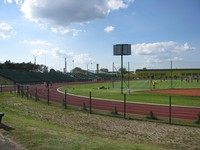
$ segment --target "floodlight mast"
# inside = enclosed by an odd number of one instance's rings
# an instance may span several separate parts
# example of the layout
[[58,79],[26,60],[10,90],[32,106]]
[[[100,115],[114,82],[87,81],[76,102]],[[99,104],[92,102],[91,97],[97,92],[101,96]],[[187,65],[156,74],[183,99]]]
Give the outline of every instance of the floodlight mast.
[[33,55],[34,59],[34,64],[36,64],[36,61],[37,55]]
[[67,73],[67,65],[66,56],[65,58],[65,66],[64,73]]
[[121,53],[121,94],[123,94],[123,84],[124,80],[123,69],[123,51],[122,53],[123,49],[123,45],[122,44]]
[[113,46],[113,54],[116,55],[120,55],[121,57],[121,94],[123,94],[123,82],[124,78],[123,71],[123,55],[131,55],[131,45],[129,44],[117,44]]

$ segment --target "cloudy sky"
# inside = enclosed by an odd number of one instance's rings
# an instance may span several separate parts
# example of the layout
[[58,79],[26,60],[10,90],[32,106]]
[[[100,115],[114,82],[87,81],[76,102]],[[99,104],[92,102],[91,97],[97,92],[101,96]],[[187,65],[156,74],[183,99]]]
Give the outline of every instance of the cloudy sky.
[[[0,0],[0,63],[10,59],[13,62],[34,62],[35,57],[38,64],[44,64],[51,68],[61,70],[64,66],[64,58],[67,59],[68,71],[74,67],[78,66],[84,69],[95,69],[96,64],[100,64],[100,68],[107,68],[111,70],[113,61],[117,67],[120,63],[120,57],[113,55],[113,44],[132,44],[132,56],[124,56],[124,63],[130,62],[132,69],[144,67],[160,66],[164,68],[166,63],[169,67],[169,61],[179,62],[182,67],[191,67],[184,64],[192,64],[190,65],[198,64],[200,57],[200,0],[58,0],[54,1],[50,0]],[[196,67],[200,68],[198,65]]]

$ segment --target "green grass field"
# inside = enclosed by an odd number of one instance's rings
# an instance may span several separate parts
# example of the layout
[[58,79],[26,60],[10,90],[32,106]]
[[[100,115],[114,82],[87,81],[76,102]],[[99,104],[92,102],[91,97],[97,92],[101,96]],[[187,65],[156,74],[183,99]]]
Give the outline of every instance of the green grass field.
[[[99,98],[118,100],[124,101],[123,100],[123,94],[121,94],[120,86],[121,86],[120,82],[115,82],[114,85],[114,89],[111,82],[107,82],[103,83],[100,83],[71,86],[64,87],[59,90],[63,91],[63,93],[66,89],[68,93],[69,93],[77,95],[89,96],[89,92],[91,91],[92,93],[92,97]],[[160,94],[156,94],[144,92],[146,90],[147,90],[151,89],[149,81],[145,80],[135,80],[130,82],[130,86],[131,92],[129,96],[128,93],[127,87],[124,87],[124,91],[127,95],[127,101],[134,102],[152,103],[159,104],[168,104],[169,102],[169,95]],[[175,95],[172,98],[172,105],[191,106],[200,107],[200,97],[185,96],[181,96]],[[177,81],[179,80],[174,80],[172,83],[173,88],[200,88],[200,83],[198,83],[194,81],[192,83]],[[170,81],[162,81],[162,82],[157,80],[155,89],[168,89],[172,86]],[[105,89],[100,89],[98,88],[103,87],[104,85]]]
[[[59,107],[55,106],[48,106],[45,104],[40,102],[36,103],[36,102],[20,98],[13,95],[8,94],[0,95],[0,110],[6,114],[3,119],[3,123],[12,128],[9,132],[2,129],[0,129],[0,133],[9,137],[24,147],[31,150],[40,149],[46,149],[51,150],[55,149],[62,150],[74,150],[85,149],[89,150],[94,149],[104,150],[117,149],[121,150],[122,149],[148,150],[161,149],[150,145],[140,144],[136,144],[129,140],[117,140],[111,136],[105,136],[95,133],[97,132],[101,132],[97,129],[94,133],[89,130],[95,130],[95,127],[92,127],[92,122],[89,126],[92,129],[88,129],[88,125],[87,126],[83,124],[85,118],[89,117],[89,114],[85,114],[79,111],[71,110],[64,110]],[[96,119],[96,116],[99,120],[102,118],[95,115],[91,118]],[[79,123],[81,126],[80,128]]]
[[119,150],[163,150],[174,149],[178,150],[185,149],[197,150],[200,146],[199,142],[200,140],[199,133],[200,135],[200,129],[197,128],[178,126],[142,121],[130,120],[125,120],[121,118],[109,117],[86,113],[73,108],[64,109],[60,104],[52,104],[48,106],[45,102],[35,102],[34,100],[22,98],[13,94],[8,94],[0,93],[0,111],[6,113],[1,122],[12,130],[7,131],[0,127],[0,133],[10,138],[19,144],[23,148],[31,150],[39,149],[50,150],[93,150],[91,149],[100,150],[108,150],[112,149]]

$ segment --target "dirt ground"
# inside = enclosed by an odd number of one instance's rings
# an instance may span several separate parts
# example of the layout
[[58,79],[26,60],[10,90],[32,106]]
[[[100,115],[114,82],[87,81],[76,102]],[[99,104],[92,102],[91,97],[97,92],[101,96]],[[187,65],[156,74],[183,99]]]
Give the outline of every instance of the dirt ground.
[[146,91],[149,92],[155,93],[166,94],[178,95],[193,96],[200,96],[200,89],[169,89],[165,90],[156,90]]

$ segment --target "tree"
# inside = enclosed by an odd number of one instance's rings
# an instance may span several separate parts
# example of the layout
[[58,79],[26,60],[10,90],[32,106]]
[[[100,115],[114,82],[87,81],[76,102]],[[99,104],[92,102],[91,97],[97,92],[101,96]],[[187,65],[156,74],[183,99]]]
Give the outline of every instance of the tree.
[[81,69],[82,68],[76,67],[70,72],[75,73],[80,73],[84,71]]
[[40,72],[44,72],[42,73],[47,72],[48,72],[48,67],[44,65],[39,65],[38,70]]
[[48,72],[48,67],[44,65],[32,64],[31,62],[25,63],[26,62],[20,63],[14,63],[9,60],[7,61],[3,62],[5,63],[0,63],[0,69],[11,70],[19,71],[32,72]]
[[52,67],[49,72],[54,73],[56,72]]
[[121,74],[121,69],[123,73],[127,73],[127,72],[126,68],[120,68],[119,71]]
[[16,67],[15,66],[9,59],[9,61],[5,61],[5,63],[3,65],[3,69],[8,69],[12,70]]

